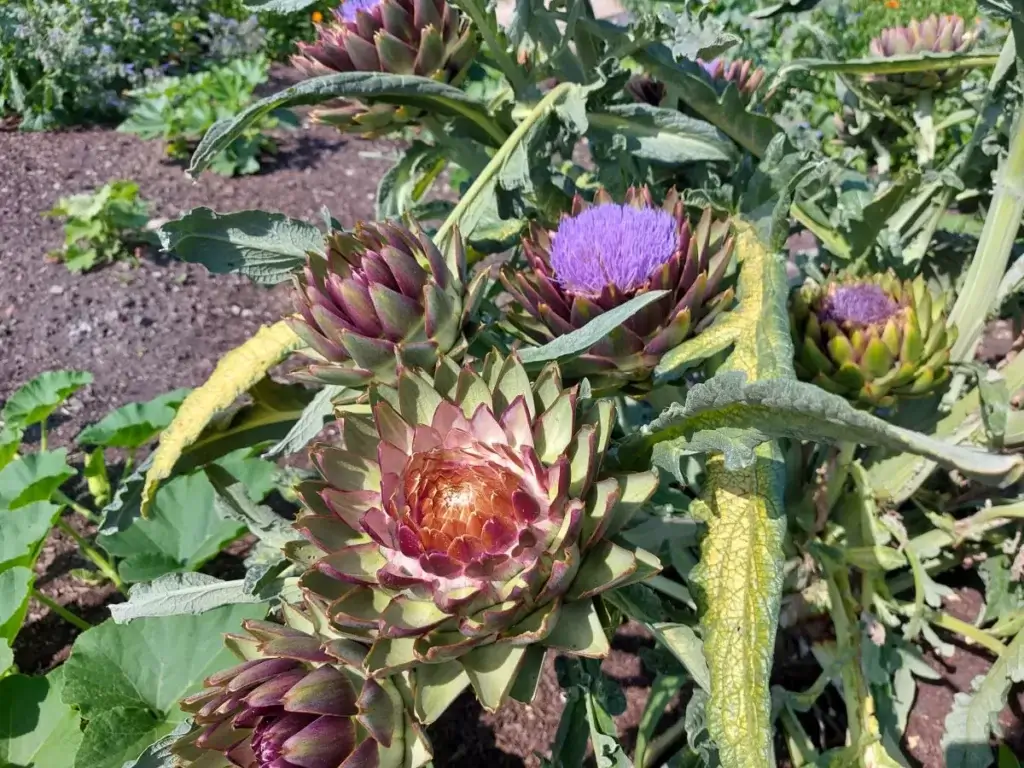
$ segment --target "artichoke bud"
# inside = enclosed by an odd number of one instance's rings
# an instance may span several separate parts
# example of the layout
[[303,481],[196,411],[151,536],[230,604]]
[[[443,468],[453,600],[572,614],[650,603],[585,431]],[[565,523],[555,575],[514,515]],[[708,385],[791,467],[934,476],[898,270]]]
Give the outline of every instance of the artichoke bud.
[[593,205],[576,196],[570,214],[563,217],[556,230],[549,231],[535,224],[523,241],[526,269],[505,269],[500,279],[517,304],[509,313],[509,320],[530,338],[540,344],[577,329],[598,316],[647,291],[666,290],[667,294],[640,310],[584,354],[565,364],[562,374],[571,379],[588,377],[599,392],[625,387],[642,392],[648,387],[650,374],[664,354],[704,328],[732,302],[733,290],[719,290],[734,250],[728,219],[716,219],[708,208],[696,222],[687,217],[683,201],[673,189],[660,207],[654,204],[647,187],[629,189],[622,204],[616,203],[606,191],[599,191]]
[[[293,65],[310,76],[341,72],[359,71],[422,76],[449,82],[469,63],[476,51],[477,37],[468,20],[444,0],[345,0],[334,12],[334,21],[317,27],[317,40],[313,43],[298,43],[299,54],[292,58]],[[411,116],[408,108],[377,104],[365,104],[356,100],[341,100],[326,108],[313,111],[313,120],[372,137],[395,131],[422,114],[417,110]],[[368,111],[374,112],[372,119],[361,120],[359,114]]]
[[[330,621],[345,637],[372,645],[362,666],[375,677],[417,667],[416,713],[421,722],[431,722],[460,689],[454,681],[472,685],[485,709],[494,710],[511,695],[529,701],[546,648],[598,657],[609,650],[594,597],[604,591],[641,580],[661,570],[657,558],[644,551],[624,548],[610,540],[654,491],[658,481],[654,472],[604,477],[599,469],[610,438],[613,415],[610,401],[582,399],[577,388],[564,389],[558,365],[551,363],[531,382],[520,360],[492,352],[477,366],[461,366],[443,357],[432,374],[403,367],[394,385],[375,385],[371,390],[372,415],[343,414],[341,444],[316,444],[310,454],[322,478],[301,488],[304,509],[295,527],[321,554],[301,581],[304,589],[327,600]],[[435,693],[431,680],[443,686]]]
[[176,766],[232,765],[242,768],[341,768],[372,765],[378,768],[419,768],[430,760],[429,744],[407,711],[401,680],[371,679],[360,666],[367,650],[326,628],[323,635],[316,628],[329,626],[321,606],[310,600],[305,610],[285,605],[285,624],[253,620],[244,622],[244,634],[227,635],[227,644],[243,661],[239,665],[208,677],[205,689],[183,700],[180,706],[193,717],[193,728],[170,747]]
[[860,407],[886,407],[895,404],[899,398],[928,394],[943,384],[949,376],[948,363],[949,351],[956,339],[956,328],[946,326],[947,296],[932,292],[923,278],[902,282],[891,272],[861,280],[836,280],[823,286],[807,284],[793,294],[790,304],[790,315],[796,353],[795,367],[799,377],[845,397]]
[[739,59],[728,61],[720,56],[708,61],[698,59],[697,62],[717,89],[724,92],[729,84],[735,85],[741,96],[748,103],[752,101],[766,78],[766,73],[764,69],[756,66],[751,60]]
[[309,367],[295,376],[312,382],[357,387],[376,381],[394,381],[399,365],[433,368],[440,355],[461,356],[467,344],[462,331],[483,295],[486,273],[481,272],[468,284],[465,252],[457,231],[448,255],[444,257],[424,232],[390,223],[359,223],[353,232],[332,232],[326,239],[326,257],[311,254],[301,276],[295,277],[297,314],[287,322],[309,347],[303,353],[312,360]]
[[[906,27],[886,28],[870,42],[869,50],[872,57],[879,58],[925,54],[948,54],[965,53],[970,50],[978,39],[978,28],[968,29],[963,18],[957,15],[933,15],[922,21],[914,20]],[[948,89],[962,81],[968,71],[964,69],[947,69],[934,71],[893,74],[872,74],[864,77],[866,84],[878,93],[887,95],[895,102],[910,101],[923,93]]]

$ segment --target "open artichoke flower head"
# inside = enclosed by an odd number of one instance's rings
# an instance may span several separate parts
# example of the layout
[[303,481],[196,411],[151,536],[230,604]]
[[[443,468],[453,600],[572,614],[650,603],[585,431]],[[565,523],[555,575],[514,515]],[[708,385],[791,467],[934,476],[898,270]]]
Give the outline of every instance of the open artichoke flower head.
[[301,377],[317,383],[360,386],[372,380],[394,381],[399,363],[433,369],[439,355],[460,356],[466,345],[462,329],[483,294],[485,272],[468,284],[465,252],[457,230],[447,256],[443,256],[422,230],[410,230],[391,223],[357,223],[354,233],[332,232],[327,239],[327,258],[312,254],[297,284],[295,297],[298,314],[287,321],[307,345],[311,364]]
[[888,273],[861,280],[833,281],[823,286],[808,285],[794,295],[790,312],[796,352],[796,371],[799,377],[863,406],[891,406],[901,397],[919,396],[932,392],[949,378],[948,362],[950,350],[957,336],[955,327],[946,327],[946,312],[949,296],[932,292],[922,278],[902,282],[893,274]]
[[418,768],[430,761],[430,748],[415,721],[407,715],[407,702],[412,696],[403,678],[374,680],[360,669],[367,648],[332,631],[320,605],[311,601],[304,610],[287,605],[283,608],[286,624],[251,620],[244,623],[245,634],[227,635],[228,645],[244,662],[206,679],[206,689],[182,701],[182,708],[193,716],[194,728],[171,746],[176,765],[189,768],[220,768],[227,765],[242,768]]
[[711,323],[718,313],[732,303],[733,290],[717,291],[733,254],[729,220],[716,220],[708,208],[695,226],[688,220],[682,200],[673,190],[660,207],[654,205],[648,188],[630,188],[623,204],[618,204],[602,189],[591,206],[577,195],[571,211],[552,233],[535,224],[522,244],[529,268],[522,271],[505,270],[500,279],[522,309],[510,313],[509,319],[526,334],[541,342],[572,332],[602,314],[645,292],[666,290],[667,294],[643,308],[578,358],[566,364],[563,373],[573,379],[588,376],[600,392],[629,384],[641,389],[662,355]]
[[[330,601],[329,613],[334,625],[351,638],[372,642],[365,669],[376,676],[426,663],[416,671],[417,717],[429,723],[468,682],[486,709],[495,710],[516,687],[515,696],[529,701],[546,647],[598,658],[608,652],[608,642],[591,598],[608,589],[643,580],[661,569],[654,555],[621,547],[607,538],[618,532],[657,486],[654,472],[600,478],[599,469],[613,426],[611,401],[582,401],[576,389],[563,390],[558,366],[550,363],[532,386],[519,359],[490,353],[478,371],[442,358],[432,378],[417,370],[401,370],[396,387],[380,385],[371,390],[373,417],[343,415],[343,447],[319,445],[311,453],[324,481],[302,491],[307,509],[295,526],[325,553],[303,579],[304,588]],[[431,681],[444,681],[443,693]]]

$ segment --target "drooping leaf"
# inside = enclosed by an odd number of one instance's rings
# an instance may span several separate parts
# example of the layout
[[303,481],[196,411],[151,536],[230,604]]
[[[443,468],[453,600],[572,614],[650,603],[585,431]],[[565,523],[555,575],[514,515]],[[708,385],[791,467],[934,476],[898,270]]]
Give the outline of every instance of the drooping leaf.
[[563,360],[583,353],[647,305],[661,298],[667,291],[656,290],[640,294],[621,305],[595,318],[582,327],[538,347],[519,350],[519,357],[524,364],[535,364],[555,360]]
[[1020,631],[984,676],[973,680],[972,692],[958,692],[954,697],[954,704],[945,721],[945,731],[942,741],[947,767],[952,768],[986,768],[994,763],[994,754],[988,746],[990,735],[1002,736],[998,720],[999,714],[1006,704],[1009,691],[1013,683],[1024,681],[1024,631]]
[[198,569],[226,545],[244,532],[244,526],[221,517],[214,503],[214,488],[202,472],[176,478],[159,489],[149,517],[136,519],[125,531],[99,537],[98,543],[110,554],[123,559],[119,566],[119,572],[126,581],[143,581],[152,579],[170,571],[189,571]]
[[499,144],[505,139],[504,133],[496,127],[484,107],[459,89],[428,78],[409,75],[394,75],[370,72],[347,72],[309,79],[267,98],[255,102],[231,119],[218,122],[208,131],[194,152],[188,174],[194,178],[208,166],[211,160],[263,115],[280,108],[317,104],[341,97],[419,107],[433,113],[464,117]]
[[192,392],[181,405],[172,423],[165,431],[154,455],[142,492],[141,510],[144,515],[152,502],[158,484],[170,475],[184,449],[196,441],[214,416],[232,404],[236,398],[266,376],[268,370],[301,345],[301,340],[283,321],[259,330],[255,336],[223,356],[209,379],[200,387]]
[[67,449],[61,448],[55,451],[49,451],[26,455],[9,464],[0,471],[0,508],[14,509],[34,502],[48,500],[54,492],[69,478],[75,475],[75,471],[66,463]]
[[92,373],[75,371],[49,371],[41,374],[15,391],[7,401],[0,415],[8,428],[23,428],[43,422],[70,396],[93,381]]
[[19,674],[0,679],[0,764],[14,768],[72,768],[82,737],[79,714],[61,700],[64,684],[64,671],[59,667],[44,677],[31,677]]
[[324,254],[324,236],[315,226],[282,215],[253,210],[222,214],[201,206],[160,227],[159,234],[162,248],[184,261],[201,264],[215,274],[235,273],[242,274],[258,283],[271,284],[282,282],[301,269],[310,253]]
[[199,689],[204,678],[235,663],[236,659],[223,645],[223,633],[238,631],[243,619],[264,617],[266,606],[243,605],[218,608],[198,616],[181,615],[171,617],[141,619],[124,626],[109,621],[85,632],[76,639],[70,657],[63,667],[65,674],[64,702],[78,708],[87,719],[103,711],[116,708],[147,710],[162,719],[177,722],[185,717],[176,704],[182,697]]
[[693,163],[718,161],[733,162],[737,155],[735,145],[711,124],[686,116],[676,110],[659,108],[644,104],[611,105],[605,112],[594,112],[587,114],[591,129],[587,139],[621,143],[621,151],[631,156],[664,165],[675,166]]
[[158,436],[172,421],[177,409],[191,390],[187,389],[177,389],[161,395],[145,403],[130,403],[115,410],[108,414],[99,421],[83,429],[75,439],[81,445],[90,445],[136,449]]
[[244,580],[225,581],[202,573],[169,573],[150,582],[135,584],[130,588],[128,601],[110,606],[111,616],[116,623],[123,624],[140,619],[181,615],[198,615],[224,606],[240,604],[255,604],[269,601],[270,595],[261,593],[253,594],[247,591]]
[[659,642],[665,645],[684,666],[695,683],[705,691],[710,691],[710,677],[703,649],[703,644],[692,628],[684,624],[659,623],[654,624],[651,628]]

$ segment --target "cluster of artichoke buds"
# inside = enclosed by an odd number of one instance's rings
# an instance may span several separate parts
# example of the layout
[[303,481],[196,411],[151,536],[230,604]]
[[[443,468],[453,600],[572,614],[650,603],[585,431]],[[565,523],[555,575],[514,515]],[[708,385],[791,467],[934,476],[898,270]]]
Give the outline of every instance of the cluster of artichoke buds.
[[565,365],[562,372],[569,378],[589,377],[600,392],[630,384],[641,389],[663,355],[712,322],[716,315],[732,303],[733,290],[718,291],[732,255],[733,245],[728,219],[715,219],[708,208],[695,225],[687,218],[683,200],[672,190],[661,205],[656,207],[647,187],[628,189],[624,205],[616,204],[605,190],[599,191],[592,206],[577,195],[570,213],[552,233],[534,223],[522,245],[530,268],[525,271],[504,270],[500,279],[522,309],[509,314],[510,321],[532,339],[542,343],[577,329],[606,312],[645,292],[664,290],[666,294],[646,306],[579,357]]
[[902,282],[893,274],[887,273],[862,280],[841,280],[822,285],[808,285],[794,295],[791,307],[791,325],[796,346],[796,371],[800,378],[847,398],[861,407],[885,407],[893,405],[899,398],[925,395],[937,389],[949,376],[948,362],[951,348],[956,339],[956,328],[946,326],[946,310],[951,296],[932,291],[922,278]]
[[[334,22],[317,26],[317,41],[311,44],[299,43],[299,54],[291,60],[299,70],[310,76],[349,72],[378,72],[402,75],[417,75],[451,82],[471,60],[476,50],[476,36],[467,19],[444,0],[345,0],[334,12]],[[382,104],[368,105],[348,100],[315,111],[313,117],[318,121],[370,136],[380,135],[414,119],[419,112],[408,108]]]
[[[582,399],[577,388],[564,389],[557,364],[549,364],[532,383],[519,359],[491,352],[478,368],[442,359],[433,375],[403,369],[395,386],[377,385],[371,392],[373,418],[347,413],[342,418],[343,447],[319,444],[311,453],[323,481],[303,488],[304,511],[295,525],[322,553],[300,581],[305,591],[327,602],[331,624],[348,638],[371,644],[363,668],[376,678],[418,666],[415,711],[421,722],[432,722],[464,687],[471,685],[485,708],[495,710],[511,695],[530,701],[546,648],[599,658],[608,652],[608,642],[593,598],[604,591],[646,579],[660,570],[658,559],[645,551],[625,549],[610,540],[655,490],[658,476],[651,472],[603,477],[599,469],[613,429],[611,401]],[[436,690],[428,681],[444,681]]]
[[321,606],[310,600],[305,610],[284,606],[285,625],[253,620],[244,623],[245,634],[229,635],[226,642],[243,663],[208,678],[202,691],[183,700],[182,708],[193,716],[193,728],[171,746],[177,764],[191,766],[237,766],[241,768],[419,768],[430,761],[430,747],[416,722],[407,715],[408,681],[402,678],[372,680],[361,668],[367,650],[331,629]]
[[[964,19],[956,15],[933,15],[922,21],[914,20],[906,27],[887,28],[871,41],[869,49],[872,57],[885,58],[923,54],[949,54],[964,53],[972,48],[978,37],[977,30],[967,29]],[[876,74],[865,76],[865,82],[876,92],[887,95],[895,101],[909,101],[923,93],[947,89],[959,83],[967,74],[966,69],[946,69],[942,70],[893,74]]]
[[309,347],[307,354],[313,360],[304,377],[313,382],[353,386],[364,385],[372,380],[394,380],[399,364],[432,370],[440,354],[459,355],[465,346],[463,327],[482,296],[485,274],[468,283],[465,250],[456,230],[446,256],[442,254],[426,234],[389,223],[358,224],[352,233],[334,232],[327,237],[327,258],[311,256],[301,278],[296,278],[298,315],[288,322]]

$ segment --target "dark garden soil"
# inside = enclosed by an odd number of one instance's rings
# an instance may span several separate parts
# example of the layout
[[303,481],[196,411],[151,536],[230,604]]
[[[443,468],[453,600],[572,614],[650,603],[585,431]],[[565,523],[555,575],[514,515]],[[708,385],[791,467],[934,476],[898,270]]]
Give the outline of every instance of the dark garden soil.
[[[78,461],[72,438],[85,426],[126,402],[146,400],[172,388],[199,385],[211,372],[220,356],[252,335],[260,325],[276,321],[287,308],[285,290],[259,288],[242,278],[208,275],[204,269],[147,256],[136,266],[120,264],[77,277],[43,256],[62,240],[59,222],[41,215],[60,197],[89,190],[115,178],[136,180],[156,217],[166,220],[200,204],[222,212],[261,207],[316,222],[324,205],[345,225],[372,214],[375,183],[388,165],[389,146],[345,139],[322,127],[285,135],[280,153],[261,175],[231,179],[205,173],[195,184],[163,156],[161,146],[108,130],[39,134],[0,131],[0,403],[21,384],[44,370],[63,368],[92,371],[96,382],[72,398],[53,419],[49,443],[72,448],[71,461]],[[472,698],[464,695],[431,730],[438,766],[537,767],[556,731],[563,700],[550,659],[534,705],[511,704],[496,714],[483,713]],[[970,648],[960,646],[951,659],[931,661],[945,674],[941,683],[921,685],[906,740],[907,750],[921,765],[936,768],[944,764],[938,738],[955,692],[968,690],[972,679],[986,670],[990,661]],[[89,567],[69,538],[54,532],[38,563],[40,591],[95,624],[107,617],[106,605],[120,599],[109,586],[96,587],[72,571]],[[628,710],[616,719],[625,746],[631,751],[650,683],[635,651],[652,641],[631,624],[622,630],[603,669],[623,685]],[[15,647],[16,661],[23,672],[41,673],[64,661],[77,631],[36,603]],[[220,556],[203,570],[219,575],[236,575],[242,546]],[[967,592],[952,612],[971,619],[977,610],[978,593]],[[787,665],[802,662],[786,651],[775,668],[777,681],[792,685]],[[1018,727],[1010,742],[1024,754],[1024,733]],[[1004,714],[1009,729],[1021,723],[1019,709]],[[89,532],[78,517],[67,520],[83,533]]]

